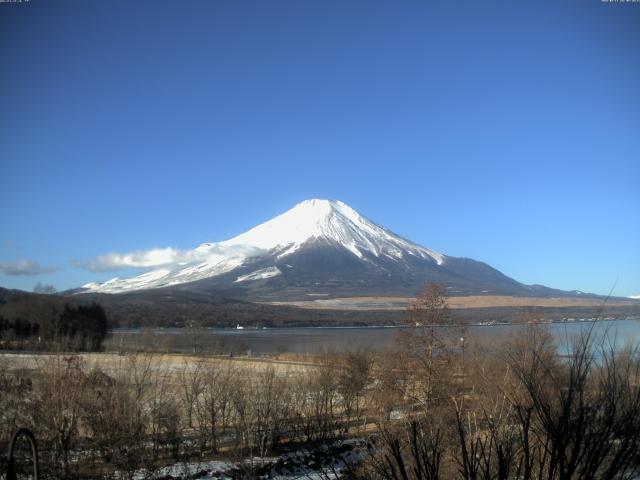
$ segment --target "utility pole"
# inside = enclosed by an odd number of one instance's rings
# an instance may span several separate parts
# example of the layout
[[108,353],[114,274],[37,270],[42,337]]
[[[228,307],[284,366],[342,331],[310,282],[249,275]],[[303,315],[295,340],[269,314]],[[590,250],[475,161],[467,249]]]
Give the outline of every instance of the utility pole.
[[465,337],[460,337],[460,341],[462,357],[462,385],[464,388],[465,372]]

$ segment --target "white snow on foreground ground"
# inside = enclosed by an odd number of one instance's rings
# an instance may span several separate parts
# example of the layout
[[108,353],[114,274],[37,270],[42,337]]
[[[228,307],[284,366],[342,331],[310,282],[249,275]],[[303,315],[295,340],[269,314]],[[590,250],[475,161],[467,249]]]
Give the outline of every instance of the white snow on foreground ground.
[[162,480],[229,479],[257,478],[289,480],[299,479],[320,480],[337,479],[345,468],[353,467],[359,464],[369,455],[373,452],[373,447],[363,439],[353,439],[334,443],[330,446],[324,445],[315,450],[301,450],[277,457],[262,458],[258,457],[247,459],[240,463],[235,463],[223,461],[191,462],[178,463],[164,467],[155,472],[144,470],[137,471],[133,476],[134,480],[164,479]]

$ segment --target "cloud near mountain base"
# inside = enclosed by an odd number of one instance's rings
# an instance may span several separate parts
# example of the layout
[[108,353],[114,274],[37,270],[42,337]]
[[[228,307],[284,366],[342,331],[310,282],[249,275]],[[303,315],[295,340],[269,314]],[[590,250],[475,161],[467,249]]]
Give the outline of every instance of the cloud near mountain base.
[[126,253],[117,253],[113,252],[101,255],[89,261],[71,261],[72,265],[94,272],[103,272],[134,268],[144,269],[176,265],[184,265],[199,262],[217,262],[228,258],[249,257],[261,254],[263,250],[250,246],[226,246],[215,243],[201,245],[194,249],[181,250],[170,247],[162,248],[154,248],[146,250],[138,250]]

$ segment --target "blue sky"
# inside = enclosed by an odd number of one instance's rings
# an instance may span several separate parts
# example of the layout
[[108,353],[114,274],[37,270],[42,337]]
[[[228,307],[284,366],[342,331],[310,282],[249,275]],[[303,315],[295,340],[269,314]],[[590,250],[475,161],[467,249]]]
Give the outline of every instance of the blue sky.
[[416,242],[443,253],[482,260],[522,282],[606,294],[614,285],[617,296],[640,293],[640,4],[588,0],[531,2],[221,1],[135,1],[85,2],[35,0],[0,4],[0,200],[0,286],[31,290],[37,281],[64,289],[137,271],[92,272],[80,266],[103,254],[164,247],[191,248],[202,242],[227,239],[309,198],[341,199],[375,221]]

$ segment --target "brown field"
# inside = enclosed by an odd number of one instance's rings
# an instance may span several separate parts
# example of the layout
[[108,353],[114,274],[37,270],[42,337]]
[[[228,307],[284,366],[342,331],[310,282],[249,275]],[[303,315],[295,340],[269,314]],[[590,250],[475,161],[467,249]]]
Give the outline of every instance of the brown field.
[[[504,307],[598,307],[603,305],[605,301],[599,298],[557,297],[529,297],[507,296],[488,295],[481,296],[448,297],[447,302],[449,308],[458,309]],[[372,297],[350,297],[330,299],[320,299],[305,301],[277,302],[270,302],[275,305],[287,305],[313,309],[336,310],[404,310],[414,298],[410,297]],[[640,305],[640,301],[629,299],[616,298],[606,301],[606,306],[627,306]]]
[[[148,357],[152,368],[159,369],[169,372],[179,372],[187,364],[201,363],[212,367],[231,364],[240,371],[261,372],[271,366],[281,375],[287,376],[303,372],[308,368],[317,366],[310,362],[306,362],[290,360],[277,360],[266,358],[258,358],[215,356],[151,353],[137,353]],[[89,369],[97,369],[113,375],[120,369],[127,368],[126,355],[107,352],[105,353],[69,353],[68,355],[78,356],[82,358],[83,362]],[[42,353],[28,353],[0,353],[0,363],[12,369],[18,369],[30,371],[37,371],[48,360],[52,358],[57,354]]]

